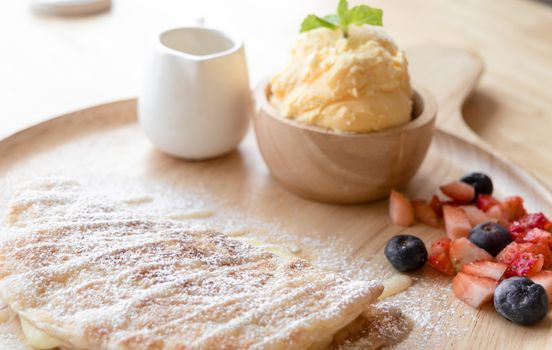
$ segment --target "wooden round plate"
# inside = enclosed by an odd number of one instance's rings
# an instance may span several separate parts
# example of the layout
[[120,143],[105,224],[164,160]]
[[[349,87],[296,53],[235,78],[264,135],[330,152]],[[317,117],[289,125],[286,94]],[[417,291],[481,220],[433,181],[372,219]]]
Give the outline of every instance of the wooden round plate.
[[[248,134],[237,151],[218,159],[201,162],[188,162],[167,156],[155,150],[142,133],[136,121],[136,100],[132,99],[98,106],[61,116],[17,133],[0,142],[0,211],[4,211],[15,187],[26,180],[49,175],[62,175],[86,180],[98,177],[122,177],[158,183],[179,190],[200,188],[210,195],[223,201],[224,205],[245,215],[280,223],[281,228],[299,235],[340,236],[354,247],[350,254],[363,257],[381,253],[388,239],[399,232],[407,232],[420,236],[428,244],[445,233],[419,224],[407,229],[391,225],[388,217],[386,201],[354,206],[338,206],[308,201],[286,191],[270,175],[260,155],[252,134]],[[472,171],[482,171],[491,175],[499,196],[518,194],[524,196],[528,209],[552,214],[552,198],[543,186],[524,171],[490,151],[481,142],[471,143],[439,129],[435,135],[426,160],[405,191],[413,198],[428,198],[439,185]],[[427,344],[440,344],[449,348],[527,348],[542,349],[552,347],[552,321],[549,317],[535,327],[524,328],[511,324],[496,314],[491,306],[475,311],[451,296],[446,298],[446,304],[432,307],[437,319],[443,329],[454,328],[459,332],[427,332],[427,337],[412,338],[416,343],[403,345],[417,348],[432,347]],[[447,93],[436,93],[441,110],[453,109],[445,97]],[[436,280],[434,285],[443,295],[452,294],[442,279]],[[422,294],[413,296],[415,303],[432,303],[431,297]],[[459,101],[463,101],[471,89],[465,89]],[[475,70],[474,80],[481,74]],[[421,275],[432,274],[426,269]],[[415,328],[413,332],[425,332]],[[427,86],[434,89],[430,81]]]

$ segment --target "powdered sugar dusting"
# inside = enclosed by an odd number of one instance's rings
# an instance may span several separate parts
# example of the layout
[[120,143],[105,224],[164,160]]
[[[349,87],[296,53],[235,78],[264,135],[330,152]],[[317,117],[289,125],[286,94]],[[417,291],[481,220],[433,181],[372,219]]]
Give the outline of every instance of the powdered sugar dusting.
[[[320,238],[315,235],[300,235],[287,231],[280,223],[263,221],[236,211],[229,210],[222,199],[213,197],[206,192],[196,189],[191,191],[175,193],[171,190],[160,186],[149,189],[157,194],[153,207],[143,207],[147,211],[153,211],[155,206],[160,213],[167,212],[168,208],[179,208],[184,212],[191,212],[195,210],[211,210],[215,214],[207,220],[192,220],[186,224],[192,227],[209,227],[231,236],[251,237],[285,247],[292,253],[309,260],[317,267],[337,272],[353,279],[382,281],[395,273],[382,255],[375,256],[355,255],[355,248],[339,237]],[[442,320],[450,319],[458,312],[456,306],[458,302],[451,293],[449,280],[435,273],[430,269],[426,270],[413,276],[413,286],[401,293],[376,304],[377,308],[388,309],[398,308],[412,323],[412,331],[405,340],[392,347],[398,349],[433,349],[441,346],[444,338],[461,336],[467,332],[468,328],[460,328],[455,324],[448,324]],[[388,335],[387,339],[402,339],[407,325],[400,322],[386,322],[383,317],[377,330]],[[371,334],[357,340],[341,346],[341,350],[369,349],[369,344],[373,344],[373,329]],[[466,310],[464,317],[473,318],[476,314],[471,310]],[[118,194],[124,197],[130,193],[124,189]],[[189,199],[198,197],[198,201]]]
[[[15,197],[7,217],[10,239],[5,239],[0,249],[1,273],[0,294],[11,308],[55,337],[66,341],[69,346],[81,348],[173,348],[184,346],[194,349],[208,348],[216,344],[232,344],[239,348],[307,348],[352,321],[379,295],[380,287],[374,281],[345,278],[341,275],[315,268],[307,260],[296,259],[288,260],[210,230],[190,230],[198,224],[183,225],[180,220],[160,220],[153,211],[136,210],[136,203],[147,205],[155,201],[119,200],[84,190],[78,183],[61,179],[47,179],[30,184]],[[182,209],[190,209],[180,203]]]
[[[213,230],[230,236],[252,238],[282,247],[290,253],[306,259],[317,268],[336,272],[345,277],[361,281],[384,280],[392,273],[387,263],[379,256],[357,256],[353,247],[338,237],[321,238],[314,235],[298,235],[288,231],[279,223],[266,221],[229,209],[224,200],[214,197],[205,191],[198,189],[175,192],[171,189],[157,184],[130,181],[126,178],[117,181],[110,177],[109,181],[99,181],[87,185],[91,190],[107,195],[110,199],[86,197],[86,214],[79,213],[79,229],[95,221],[95,231],[100,227],[104,230],[112,226],[113,222],[137,215],[142,218],[140,230],[147,231],[150,223],[162,218],[167,219],[164,229],[170,230],[177,226],[179,230]],[[414,285],[405,292],[377,304],[376,316],[359,339],[346,342],[338,347],[343,350],[368,349],[403,338],[411,326],[407,319],[413,320],[413,330],[406,340],[398,344],[397,348],[433,349],[436,344],[430,344],[427,339],[439,339],[437,335],[450,336],[459,335],[463,332],[447,326],[441,326],[439,320],[449,312],[450,292],[445,282],[440,289],[435,289],[434,281],[415,277]],[[62,192],[42,199],[42,203],[47,206],[67,200],[66,196],[78,190],[78,184],[69,181]],[[49,217],[58,215],[61,221],[70,222],[67,215],[84,204],[80,201],[57,212],[50,212]],[[43,229],[48,229],[48,222],[41,222],[39,218],[23,217],[15,221],[16,226],[27,221]],[[110,231],[92,244],[107,244],[118,232]],[[168,278],[172,270],[156,269],[157,278]],[[24,211],[23,215],[35,215],[43,209],[37,207],[35,211]],[[83,279],[81,288],[89,288],[87,282]],[[110,220],[102,221],[102,215],[107,213]],[[31,202],[37,199],[27,196],[25,200]],[[149,254],[158,254],[159,250],[151,250]],[[407,318],[396,312],[398,307]]]
[[0,349],[19,350],[26,350],[29,348],[23,344],[20,339],[18,335],[19,331],[17,325],[14,321],[16,316],[4,303],[0,301]]

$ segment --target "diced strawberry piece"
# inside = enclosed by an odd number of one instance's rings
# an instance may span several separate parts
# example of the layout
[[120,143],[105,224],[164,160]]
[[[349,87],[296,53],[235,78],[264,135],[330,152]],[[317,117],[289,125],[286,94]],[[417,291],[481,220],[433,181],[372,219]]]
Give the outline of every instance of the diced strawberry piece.
[[390,216],[392,222],[397,225],[404,226],[411,226],[414,222],[414,210],[410,201],[405,195],[392,189],[390,196],[390,202],[389,206]]
[[462,208],[450,206],[451,205],[443,205],[443,213],[445,224],[445,228],[448,238],[455,239],[468,236],[472,226],[468,217]]
[[475,198],[475,191],[474,187],[470,185],[460,181],[457,181],[441,186],[440,185],[440,190],[446,195],[456,201],[462,203],[468,203]]
[[552,303],[552,271],[546,271],[544,270],[537,273],[530,277],[531,280],[535,283],[542,285],[545,289],[548,295],[549,303]]
[[463,209],[467,216],[469,220],[472,227],[473,227],[481,223],[491,221],[495,221],[495,219],[491,218],[485,214],[485,212],[475,206],[471,205],[469,206],[462,206],[461,208]]
[[524,242],[539,243],[551,246],[552,244],[552,233],[549,232],[538,228],[532,228],[523,238]]
[[451,262],[456,271],[460,271],[463,266],[470,263],[477,261],[492,261],[494,260],[493,256],[486,251],[478,247],[466,238],[462,237],[463,238],[456,239],[452,241],[450,249],[450,254]]
[[547,231],[552,231],[552,222],[541,212],[538,213],[528,214],[522,218],[517,221],[519,225],[527,230],[534,228],[538,228]]
[[439,219],[437,215],[433,209],[429,204],[422,200],[416,200],[412,202],[415,218],[421,222],[427,225],[434,227],[439,227],[440,225]]
[[542,270],[544,262],[544,257],[540,254],[533,254],[529,252],[523,252],[517,256],[514,260],[508,267],[505,273],[505,277],[520,276],[529,276],[533,275]]
[[453,291],[456,297],[472,307],[477,308],[484,304],[489,302],[492,300],[495,288],[498,284],[498,282],[492,279],[471,275],[460,272],[453,278]]
[[506,219],[510,222],[517,220],[527,215],[527,212],[524,206],[524,201],[522,197],[518,196],[511,196],[502,201],[500,205],[504,215],[505,215]]
[[497,204],[488,209],[485,213],[485,214],[496,222],[505,227],[508,227],[509,223],[505,215],[502,210],[501,206]]
[[462,266],[461,272],[471,275],[488,278],[492,279],[497,281],[501,279],[503,275],[507,268],[507,265],[501,263],[489,261],[478,261]]
[[478,194],[476,202],[476,206],[480,209],[486,212],[488,210],[492,207],[501,203],[491,195],[482,194]]
[[451,239],[444,237],[434,242],[429,250],[428,264],[437,270],[446,274],[450,275],[454,275],[455,271],[452,265],[450,257],[450,253]]
[[449,199],[449,200],[442,201],[442,205],[444,206],[445,205],[456,207],[461,206],[467,203],[460,202],[453,199]]
[[429,203],[429,204],[433,209],[437,215],[439,217],[443,217],[443,212],[442,205],[441,201],[437,195],[433,195]]
[[509,265],[523,252],[533,244],[527,243],[519,244],[521,243],[512,242],[503,249],[496,257],[497,261],[504,264]]
[[538,243],[536,244],[530,244],[530,246],[524,249],[524,252],[528,252],[532,254],[537,255],[538,254],[543,256],[543,268],[547,269],[548,268],[552,267],[552,252],[549,247],[549,246],[545,244]]
[[523,241],[523,237],[527,234],[527,232],[534,228],[537,228],[542,230],[549,231],[552,229],[552,222],[542,213],[536,213],[534,214],[529,214],[518,220],[513,222],[509,226],[509,230],[513,238],[517,241]]

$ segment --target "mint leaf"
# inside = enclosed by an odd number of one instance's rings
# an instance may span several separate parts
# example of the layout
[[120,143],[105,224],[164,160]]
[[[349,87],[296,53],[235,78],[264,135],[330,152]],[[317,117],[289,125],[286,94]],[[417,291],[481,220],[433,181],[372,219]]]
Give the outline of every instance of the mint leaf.
[[339,25],[339,17],[337,15],[333,14],[331,15],[327,15],[323,17],[324,20],[333,24],[337,26]]
[[337,15],[339,19],[339,26],[343,29],[345,30],[349,24],[350,23],[349,16],[348,4],[347,0],[340,0],[338,6],[337,11]]
[[313,14],[307,16],[301,25],[300,33],[302,33],[314,29],[323,27],[332,29],[340,28],[343,32],[344,37],[347,37],[349,26],[353,24],[358,25],[366,24],[382,26],[383,10],[376,8],[372,8],[366,5],[359,5],[349,9],[348,0],[339,0],[336,14],[327,15],[321,18]]
[[372,8],[366,5],[359,5],[352,8],[349,12],[350,24],[357,24],[355,25],[367,24],[379,26],[383,26],[382,25],[383,10],[376,8]]
[[326,20],[315,15],[312,14],[307,16],[301,24],[300,33],[312,30],[317,28],[324,27],[331,29],[335,29],[336,25]]

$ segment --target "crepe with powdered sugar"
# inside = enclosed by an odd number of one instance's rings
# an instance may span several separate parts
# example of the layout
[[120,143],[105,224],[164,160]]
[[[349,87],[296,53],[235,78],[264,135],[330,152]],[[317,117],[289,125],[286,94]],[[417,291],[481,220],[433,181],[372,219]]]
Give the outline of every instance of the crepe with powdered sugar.
[[80,349],[321,349],[330,347],[336,333],[355,321],[381,293],[383,287],[373,282],[351,280],[334,273],[320,270],[301,259],[288,259],[211,231],[187,231],[177,221],[155,220],[127,212],[117,203],[99,195],[87,192],[78,182],[61,179],[45,179],[31,184],[15,195],[7,217],[7,227],[0,249],[0,298],[22,318],[40,330],[60,341],[60,347]]

